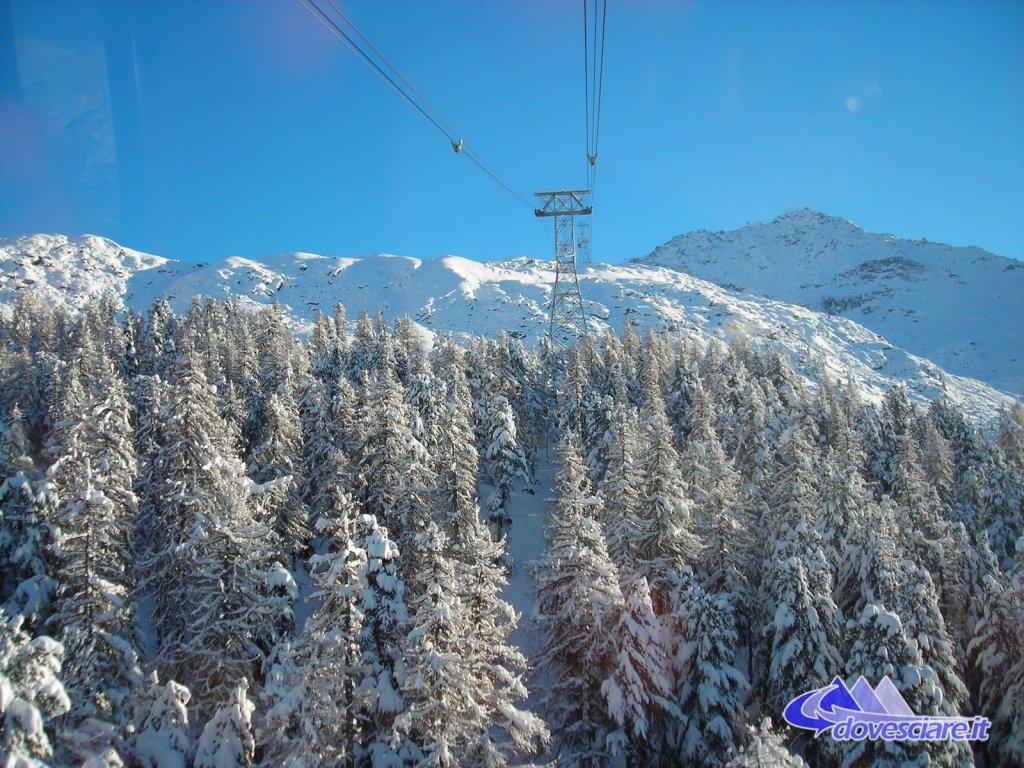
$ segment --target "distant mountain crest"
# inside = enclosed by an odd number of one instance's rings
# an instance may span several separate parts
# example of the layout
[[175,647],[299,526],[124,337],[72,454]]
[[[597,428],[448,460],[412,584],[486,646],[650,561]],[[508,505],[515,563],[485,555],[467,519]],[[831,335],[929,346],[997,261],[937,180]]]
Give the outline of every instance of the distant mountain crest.
[[[21,295],[30,292],[51,304],[78,310],[105,295],[144,312],[158,298],[168,300],[176,311],[185,312],[196,297],[231,298],[254,307],[278,302],[298,331],[309,328],[317,310],[329,314],[339,302],[353,319],[364,311],[390,319],[407,314],[427,336],[433,333],[497,337],[502,331],[531,343],[546,334],[554,264],[529,258],[483,263],[455,256],[424,260],[383,254],[349,259],[305,253],[280,254],[261,259],[232,257],[207,265],[180,262],[134,251],[104,238],[39,235],[0,241],[0,311],[9,311]],[[968,414],[986,422],[1013,399],[974,379],[950,375],[927,359],[928,348],[914,355],[861,324],[791,304],[745,294],[667,268],[650,265],[592,265],[579,273],[590,328],[596,332],[620,331],[628,319],[642,332],[649,327],[685,332],[699,339],[746,337],[752,344],[780,349],[793,358],[797,370],[811,380],[824,368],[834,380],[857,382],[868,399],[878,399],[894,380],[905,383],[911,396],[922,401],[945,394]],[[916,259],[855,263],[861,281],[866,271],[916,273]],[[813,219],[813,212],[798,212],[790,217]]]
[[1019,395],[1024,393],[1024,268],[1024,262],[1004,258],[975,247],[959,247],[868,232],[851,221],[804,208],[786,213],[767,223],[754,223],[732,231],[709,232],[704,229],[678,236],[636,262],[668,267],[715,283],[731,290],[755,294],[855,320],[909,351],[925,355],[949,371],[977,377]]

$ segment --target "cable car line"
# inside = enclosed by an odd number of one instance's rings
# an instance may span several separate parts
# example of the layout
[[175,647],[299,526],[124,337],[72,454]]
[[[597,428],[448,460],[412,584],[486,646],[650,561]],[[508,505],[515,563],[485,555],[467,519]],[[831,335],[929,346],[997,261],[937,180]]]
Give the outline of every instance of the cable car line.
[[429,114],[413,99],[385,72],[331,19],[329,15],[316,5],[315,0],[298,0],[326,29],[349,48],[354,54],[412,106],[443,135],[455,145],[455,139]]
[[587,186],[592,192],[596,183],[596,173],[600,132],[600,118],[603,93],[603,74],[606,27],[607,0],[595,0],[592,19],[588,13],[589,0],[583,0],[583,18],[586,140]]
[[[316,0],[298,0],[331,34],[339,40],[390,87],[411,105],[426,120],[447,139],[456,154],[463,154],[484,173],[503,189],[522,203],[532,209],[532,205],[508,183],[472,149],[412,85],[383,55],[338,7],[333,0],[326,0],[330,7],[352,30],[357,37],[364,42],[378,59],[380,63],[357,43]],[[381,64],[393,73],[394,77],[387,73]]]
[[596,105],[594,143],[593,147],[594,153],[594,158],[595,176],[598,147],[600,132],[600,122],[603,91],[603,73],[605,46],[606,22],[607,0],[603,0],[603,7],[601,17],[601,34],[600,57],[600,65],[598,71],[597,100]]
[[457,131],[449,124],[443,118],[415,88],[388,60],[344,13],[333,0],[326,0],[334,10],[356,34],[385,65],[434,116],[447,130],[450,135],[458,135]]
[[583,0],[583,11],[584,75],[585,117],[585,127],[586,153],[588,166],[587,173],[587,187],[590,188],[591,126],[590,116],[591,112],[590,105],[590,89],[589,64],[590,58],[588,44],[589,29],[587,12],[588,0]]

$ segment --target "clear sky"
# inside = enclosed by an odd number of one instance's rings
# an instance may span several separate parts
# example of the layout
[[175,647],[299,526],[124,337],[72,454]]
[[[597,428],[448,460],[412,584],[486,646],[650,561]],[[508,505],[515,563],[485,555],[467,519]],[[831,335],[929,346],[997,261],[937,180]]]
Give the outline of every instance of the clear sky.
[[[478,259],[551,255],[550,235],[527,207],[494,184],[292,0],[0,0],[0,237],[30,232],[94,233],[146,252],[199,261],[300,250],[339,255],[386,252],[427,258],[451,253]],[[869,230],[983,248],[1024,259],[1024,3],[987,1],[737,1],[609,0],[599,168],[593,227],[594,260],[615,262],[643,255],[673,236],[697,228],[730,229],[805,206],[852,219]],[[478,153],[521,194],[585,184],[582,0],[336,0],[344,11]]]

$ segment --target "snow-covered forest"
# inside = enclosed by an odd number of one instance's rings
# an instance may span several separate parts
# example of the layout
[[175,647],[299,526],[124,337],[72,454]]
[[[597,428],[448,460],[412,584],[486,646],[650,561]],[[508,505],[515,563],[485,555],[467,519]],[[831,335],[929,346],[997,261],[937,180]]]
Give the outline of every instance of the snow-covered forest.
[[[812,387],[797,377],[786,357],[737,338],[728,345],[665,332],[584,337],[570,350],[528,349],[515,339],[437,340],[429,350],[412,321],[320,316],[307,339],[296,338],[279,307],[252,310],[235,301],[198,301],[181,317],[160,301],[144,316],[96,301],[75,317],[28,295],[0,326],[0,606],[0,761],[6,766],[304,766],[493,766],[546,763],[568,766],[780,766],[1021,765],[1024,757],[1024,407],[1016,404],[994,424],[974,425],[948,400],[921,407],[896,387],[877,405],[823,373]],[[835,677],[890,677],[916,714],[982,714],[993,721],[990,739],[974,753],[957,743],[838,742],[786,727],[780,715],[789,700]],[[543,552],[534,562],[519,562],[507,544],[522,489],[549,497]],[[511,570],[532,575],[536,615],[518,617],[503,592]],[[529,656],[511,634],[524,621],[537,640]],[[537,481],[553,465],[553,488]]]

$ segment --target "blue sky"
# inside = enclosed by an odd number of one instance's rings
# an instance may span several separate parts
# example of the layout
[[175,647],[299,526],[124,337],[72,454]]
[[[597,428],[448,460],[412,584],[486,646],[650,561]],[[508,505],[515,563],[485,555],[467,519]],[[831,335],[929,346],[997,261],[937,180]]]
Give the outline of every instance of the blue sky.
[[[0,237],[39,231],[101,234],[140,250],[196,261],[302,250],[341,256],[381,251],[428,258],[451,253],[473,258],[550,257],[550,235],[526,206],[495,185],[291,0],[0,0]],[[677,234],[697,228],[730,229],[806,206],[851,219],[870,230],[984,248],[1024,259],[1024,2],[863,2],[609,0],[599,169],[593,225],[594,260],[615,262],[642,255]],[[585,184],[582,4],[576,0],[343,0],[338,4],[476,151],[520,193]]]

